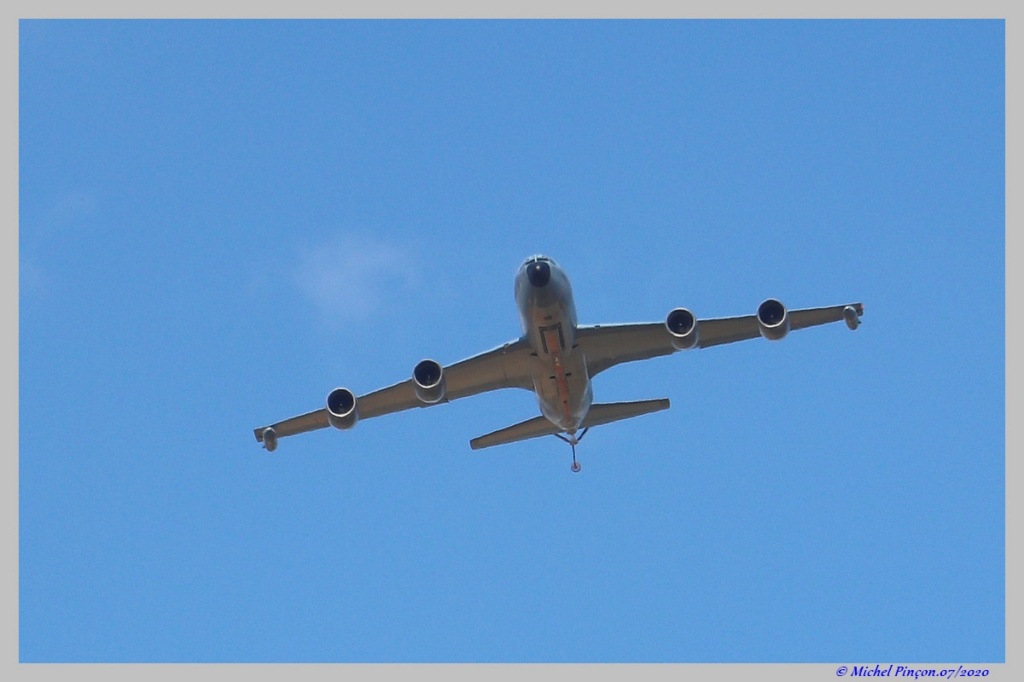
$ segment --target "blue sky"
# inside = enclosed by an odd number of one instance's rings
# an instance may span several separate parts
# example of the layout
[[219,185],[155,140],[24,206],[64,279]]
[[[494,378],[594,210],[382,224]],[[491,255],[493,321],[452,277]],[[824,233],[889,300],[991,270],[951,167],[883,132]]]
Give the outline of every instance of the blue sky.
[[[24,21],[19,30],[19,654],[21,662],[716,662],[1004,661],[1005,657],[1004,25],[1001,21],[193,22]],[[854,334],[840,324],[617,367],[594,379],[598,401],[669,397],[672,410],[594,429],[578,449],[584,472],[571,474],[569,448],[552,437],[472,452],[468,439],[538,414],[531,393],[509,390],[291,438],[269,455],[252,440],[253,427],[317,408],[335,385],[363,393],[405,378],[425,356],[448,364],[519,336],[511,282],[521,259],[537,251],[555,257],[571,276],[581,323],[656,321],[681,304],[703,318],[747,314],[770,295],[794,308],[864,301],[864,325]]]

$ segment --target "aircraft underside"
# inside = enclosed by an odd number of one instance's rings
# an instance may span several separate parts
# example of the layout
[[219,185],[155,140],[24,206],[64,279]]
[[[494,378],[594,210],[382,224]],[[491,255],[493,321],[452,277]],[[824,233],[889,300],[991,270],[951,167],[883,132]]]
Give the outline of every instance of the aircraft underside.
[[335,388],[328,395],[323,408],[254,430],[256,438],[269,451],[275,451],[280,438],[331,426],[343,430],[353,428],[358,421],[417,407],[427,407],[483,392],[506,388],[529,389],[536,394],[541,415],[470,440],[471,449],[480,449],[552,434],[572,446],[572,471],[580,471],[575,447],[591,427],[668,409],[668,398],[603,404],[593,403],[592,377],[614,365],[761,337],[773,341],[783,340],[790,331],[841,321],[852,331],[859,327],[864,305],[858,303],[790,311],[776,299],[763,300],[753,315],[699,320],[688,308],[673,308],[663,322],[578,326],[570,282],[562,269],[550,258],[535,255],[522,263],[515,280],[515,297],[523,329],[521,338],[445,367],[430,358],[415,365],[410,379],[359,397],[347,388]]

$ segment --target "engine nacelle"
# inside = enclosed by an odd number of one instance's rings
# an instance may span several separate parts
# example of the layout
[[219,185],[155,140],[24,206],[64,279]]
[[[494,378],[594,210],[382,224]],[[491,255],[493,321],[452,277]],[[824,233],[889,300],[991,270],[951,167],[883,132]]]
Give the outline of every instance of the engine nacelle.
[[697,321],[692,312],[684,308],[676,308],[669,313],[665,322],[665,326],[671,335],[673,347],[678,350],[688,350],[694,348],[699,342]]
[[440,364],[433,360],[425,359],[415,366],[412,377],[417,398],[425,404],[434,404],[443,400],[446,392],[445,380],[443,369]]
[[358,420],[357,400],[354,394],[348,388],[336,388],[328,394],[326,402],[329,424],[335,428],[344,430],[352,428]]
[[790,322],[786,308],[782,303],[774,299],[767,299],[759,305],[756,315],[760,333],[765,339],[775,341],[783,339],[790,330]]

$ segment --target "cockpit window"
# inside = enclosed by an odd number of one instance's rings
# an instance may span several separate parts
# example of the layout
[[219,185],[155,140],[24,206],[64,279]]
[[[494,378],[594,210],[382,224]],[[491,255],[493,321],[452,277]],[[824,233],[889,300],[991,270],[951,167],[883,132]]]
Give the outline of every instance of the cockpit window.
[[531,263],[538,262],[545,262],[554,265],[554,260],[546,256],[540,254],[536,254],[528,258],[524,261],[522,265],[525,266]]

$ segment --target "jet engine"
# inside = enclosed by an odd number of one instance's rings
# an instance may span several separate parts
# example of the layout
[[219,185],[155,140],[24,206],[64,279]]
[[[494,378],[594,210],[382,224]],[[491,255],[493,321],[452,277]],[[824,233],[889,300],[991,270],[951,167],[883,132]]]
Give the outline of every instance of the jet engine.
[[353,393],[348,388],[336,388],[327,395],[326,406],[330,425],[338,429],[351,429],[358,420],[357,400]]
[[664,324],[671,335],[673,347],[678,350],[686,350],[694,348],[699,343],[697,321],[692,312],[684,308],[676,308],[669,313]]
[[434,360],[426,359],[415,365],[412,377],[417,398],[425,404],[434,404],[443,400],[446,392],[445,379],[442,366]]
[[759,305],[756,315],[760,333],[765,339],[775,341],[783,339],[790,330],[790,322],[786,308],[782,303],[774,299],[767,299]]

